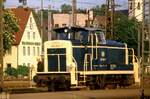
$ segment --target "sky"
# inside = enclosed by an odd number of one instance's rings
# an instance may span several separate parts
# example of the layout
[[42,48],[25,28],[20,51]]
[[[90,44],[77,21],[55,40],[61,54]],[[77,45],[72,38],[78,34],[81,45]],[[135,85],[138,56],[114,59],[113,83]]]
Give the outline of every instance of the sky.
[[[106,0],[77,0],[77,8],[89,9],[97,5],[105,4],[106,2]],[[43,0],[44,2],[44,8],[47,9],[50,4],[52,7],[52,9],[59,10],[60,10],[60,6],[63,4],[70,4],[71,6],[71,1],[73,0]],[[41,0],[27,0],[27,6],[37,9],[40,8],[41,2]],[[19,6],[17,5],[21,5],[18,1],[20,0],[6,0],[5,6],[6,8],[10,8],[14,7],[12,8]],[[119,5],[121,6],[116,9],[127,9],[128,5],[128,0],[115,0],[115,2],[118,6]]]

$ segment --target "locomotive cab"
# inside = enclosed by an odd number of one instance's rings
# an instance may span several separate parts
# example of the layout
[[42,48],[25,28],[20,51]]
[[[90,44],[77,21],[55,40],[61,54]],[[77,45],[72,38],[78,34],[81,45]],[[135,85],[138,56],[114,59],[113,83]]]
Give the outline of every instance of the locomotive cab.
[[105,37],[104,32],[101,31],[103,30],[97,29],[89,28],[69,27],[66,27],[62,28],[54,29],[54,30],[56,33],[56,39],[59,40],[68,40],[72,42],[74,46],[75,45],[87,45],[93,42],[96,44],[96,43],[101,44],[106,44],[106,40]]

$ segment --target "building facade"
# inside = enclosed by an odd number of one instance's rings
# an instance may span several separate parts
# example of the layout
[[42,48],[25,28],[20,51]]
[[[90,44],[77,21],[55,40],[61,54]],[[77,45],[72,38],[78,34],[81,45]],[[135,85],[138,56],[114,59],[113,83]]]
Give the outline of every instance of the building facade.
[[129,18],[135,17],[138,21],[142,21],[143,17],[143,13],[142,15],[143,11],[143,0],[128,0],[128,9],[129,13],[128,11],[129,15]]
[[8,67],[13,67],[17,68],[20,65],[24,65],[30,67],[32,67],[34,70],[33,76],[35,74],[37,66],[37,59],[39,59],[41,54],[41,46],[42,42],[40,34],[36,23],[31,9],[27,8],[14,8],[16,9],[11,9],[15,15],[19,20],[19,30],[16,34],[15,32],[15,41],[10,51],[8,51],[4,57],[4,69]]
[[[54,28],[60,27],[71,26],[72,20],[72,14],[67,14],[62,13],[58,14],[53,14],[53,23],[54,21],[53,25],[54,23]],[[76,25],[78,26],[85,27],[87,24],[88,18],[88,14],[84,14],[80,13],[79,15],[79,13],[77,14],[77,18]]]
[[149,24],[150,23],[150,19],[149,14],[150,16],[149,12],[150,14],[150,1],[149,0],[145,0],[145,4],[144,7],[145,5],[144,12],[145,24]]

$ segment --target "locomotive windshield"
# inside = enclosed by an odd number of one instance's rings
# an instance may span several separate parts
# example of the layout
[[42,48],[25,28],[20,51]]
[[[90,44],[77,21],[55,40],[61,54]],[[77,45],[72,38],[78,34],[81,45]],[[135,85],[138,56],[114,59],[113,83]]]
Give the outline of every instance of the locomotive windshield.
[[95,33],[97,34],[98,43],[102,44],[106,44],[106,41],[105,36],[103,32],[99,32]]
[[84,36],[88,36],[88,31],[70,31],[65,29],[63,32],[57,32],[57,34],[56,38],[60,40],[83,40],[84,39],[83,36],[86,37]]
[[106,44],[106,42],[104,34],[101,30],[88,28],[84,28],[70,27],[64,27],[66,28],[62,28],[54,29],[54,30],[56,33],[56,39],[61,40],[71,40],[73,42],[79,42],[83,44],[87,44],[93,41],[90,40],[97,40],[95,41],[99,44]]

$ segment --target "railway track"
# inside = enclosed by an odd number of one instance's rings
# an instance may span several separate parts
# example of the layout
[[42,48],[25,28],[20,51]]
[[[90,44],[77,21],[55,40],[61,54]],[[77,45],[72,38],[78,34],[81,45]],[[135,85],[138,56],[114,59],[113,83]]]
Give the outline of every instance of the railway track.
[[[34,82],[28,81],[24,81],[18,80],[20,81],[4,81],[4,88],[11,92],[12,93],[23,93],[38,92],[47,92],[48,90],[48,88],[46,87],[36,87],[36,84]],[[144,79],[144,88],[150,88],[150,76],[145,76]],[[70,91],[71,90],[88,90],[90,89],[85,86],[80,86],[78,87],[71,87]],[[135,85],[132,85],[124,88],[126,89],[138,89],[139,87],[139,85],[137,84],[133,84]],[[110,87],[112,86],[109,86],[104,89],[114,89]],[[117,89],[123,89],[123,88],[117,87]],[[56,90],[59,91],[65,91],[63,90]]]

